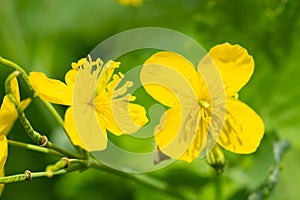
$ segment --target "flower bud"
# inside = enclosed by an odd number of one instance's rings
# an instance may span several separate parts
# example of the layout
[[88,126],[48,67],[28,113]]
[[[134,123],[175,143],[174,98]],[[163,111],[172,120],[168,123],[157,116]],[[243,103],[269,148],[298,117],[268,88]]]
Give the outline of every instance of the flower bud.
[[218,144],[216,144],[211,150],[208,154],[206,158],[207,163],[215,169],[218,173],[222,173],[224,169],[225,165],[225,157],[223,153]]

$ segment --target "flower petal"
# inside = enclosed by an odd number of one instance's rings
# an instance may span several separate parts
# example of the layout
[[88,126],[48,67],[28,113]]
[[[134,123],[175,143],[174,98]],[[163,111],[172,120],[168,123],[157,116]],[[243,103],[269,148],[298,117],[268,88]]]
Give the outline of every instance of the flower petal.
[[68,86],[62,82],[58,80],[52,79],[47,78],[44,73],[36,72],[31,72],[29,78],[30,82],[34,89],[41,98],[52,103],[66,105],[71,105],[72,101],[72,93],[73,87]]
[[11,86],[12,93],[19,103],[20,99],[20,96],[18,83],[17,78],[13,78],[10,82],[10,88]]
[[[12,128],[15,122],[18,117],[18,114],[13,103],[10,100],[7,95],[6,95],[3,100],[3,102],[1,106],[0,115],[0,135],[7,135]],[[21,109],[24,111],[31,101],[30,97],[20,102]]]
[[[4,188],[4,184],[0,184],[0,198],[1,196]],[[3,168],[1,169],[0,170],[0,177],[3,177],[5,175],[4,172],[4,168]]]
[[190,110],[189,112],[185,112],[185,109],[182,109],[177,105],[167,110],[162,116],[160,123],[155,129],[155,140],[160,150],[166,155],[174,159],[178,159],[183,160],[190,162],[197,158],[204,147],[204,144],[207,133],[207,127],[201,121],[199,107],[195,109]]
[[21,109],[24,110],[27,108],[31,101],[31,99],[29,98],[26,99],[21,101],[20,104]]
[[7,135],[12,128],[14,123],[18,117],[18,115],[14,105],[10,100],[7,95],[6,95],[3,100],[3,102],[1,106],[0,115],[0,135]]
[[198,96],[201,88],[201,82],[200,77],[193,65],[186,59],[178,54],[171,52],[158,52],[150,57],[144,64],[141,72],[140,77],[142,83],[146,91],[155,99],[166,106],[171,107],[178,102],[178,96],[183,93],[188,94],[196,94],[193,96]]
[[127,134],[135,133],[139,129],[148,122],[148,118],[146,117],[146,113],[145,108],[137,104],[130,103],[121,99],[113,99],[111,104],[109,103],[103,103],[97,104],[96,109],[97,109],[97,113],[104,123],[106,128],[112,133],[116,135]]
[[0,169],[3,169],[4,166],[6,161],[8,151],[7,150],[8,146],[7,145],[7,140],[6,136],[2,135],[0,135]]
[[228,101],[226,105],[227,107],[227,113],[225,123],[221,133],[219,137],[218,142],[221,146],[230,151],[236,153],[246,154],[251,153],[255,151],[259,145],[264,133],[264,125],[262,119],[248,106],[242,102],[238,100],[233,99]]
[[[4,167],[7,157],[8,152],[8,148],[6,136],[2,135],[0,135],[0,177],[3,177],[4,175]],[[4,185],[5,184],[0,184],[0,197],[3,191]]]
[[88,105],[86,106],[77,106],[73,109],[72,107],[68,108],[65,115],[65,128],[73,144],[81,147],[88,151],[99,151],[105,149],[107,145],[107,140],[106,131],[101,123],[100,124],[96,115],[93,108]]
[[66,82],[68,86],[72,87],[74,85],[78,72],[78,70],[76,70],[72,69],[68,71],[65,76],[65,82]]
[[254,61],[251,55],[248,54],[247,50],[242,47],[238,45],[232,45],[228,43],[223,43],[225,44],[217,45],[210,49],[209,54],[212,59],[217,67],[222,77],[224,83],[227,96],[232,96],[238,92],[250,79],[254,71]]

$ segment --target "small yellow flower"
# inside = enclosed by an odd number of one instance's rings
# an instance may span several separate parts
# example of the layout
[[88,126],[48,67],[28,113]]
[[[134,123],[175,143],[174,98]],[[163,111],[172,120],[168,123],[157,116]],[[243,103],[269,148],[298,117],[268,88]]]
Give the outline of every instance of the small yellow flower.
[[[6,136],[12,128],[14,123],[18,117],[18,115],[14,105],[9,99],[7,95],[6,95],[3,100],[0,111],[0,177],[5,175],[4,174],[4,166],[6,161],[7,155],[7,141]],[[13,94],[20,105],[22,110],[24,110],[29,104],[31,100],[29,98],[24,100],[20,102],[20,97],[18,83],[16,78],[15,78],[11,80],[10,85]],[[0,197],[2,192],[4,185],[0,183]]]
[[118,3],[125,6],[132,6],[137,7],[142,5],[143,1],[144,0],[117,0]]
[[[248,82],[254,71],[254,63],[253,59],[244,48],[238,45],[233,45],[226,43],[213,47],[208,54],[198,63],[198,71],[194,68],[193,64],[180,55],[172,52],[159,52],[151,56],[145,63],[141,72],[141,82],[148,93],[155,99],[170,108],[162,115],[160,124],[155,129],[155,141],[161,151],[171,158],[185,160],[190,162],[199,156],[200,152],[206,148],[211,143],[211,139],[215,140],[220,145],[231,152],[245,154],[254,152],[259,145],[264,133],[264,124],[260,117],[249,107],[244,103],[238,100],[238,93],[243,86]],[[217,68],[223,81],[225,90],[224,99],[224,125],[221,120],[213,122],[212,117],[218,114],[211,108],[216,99],[212,99],[212,95],[206,82],[200,71],[208,68],[214,64]],[[210,126],[220,126],[220,131],[216,131]],[[211,92],[218,92],[217,89]],[[206,76],[211,75],[207,72]]]
[[108,61],[105,65],[99,58],[94,62],[89,55],[89,60],[83,58],[76,63],[72,63],[72,69],[68,71],[65,77],[66,84],[57,80],[47,78],[43,73],[37,72],[31,72],[29,78],[30,82],[37,93],[41,98],[52,103],[70,106],[66,111],[64,120],[65,128],[73,144],[81,147],[89,151],[99,151],[105,149],[107,145],[107,138],[106,129],[116,135],[135,133],[143,125],[148,122],[145,109],[141,106],[130,102],[136,98],[126,93],[128,87],[132,86],[132,82],[127,81],[123,86],[119,87],[119,84],[124,76],[122,73],[112,75],[115,68],[118,68],[120,63],[112,61]]

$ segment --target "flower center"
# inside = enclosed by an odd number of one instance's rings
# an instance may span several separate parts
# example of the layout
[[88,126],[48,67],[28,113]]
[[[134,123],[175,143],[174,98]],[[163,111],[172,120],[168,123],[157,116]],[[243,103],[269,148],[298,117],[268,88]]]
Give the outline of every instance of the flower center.
[[203,100],[199,100],[199,105],[204,106],[202,107],[207,108],[211,105],[207,102],[209,101]]

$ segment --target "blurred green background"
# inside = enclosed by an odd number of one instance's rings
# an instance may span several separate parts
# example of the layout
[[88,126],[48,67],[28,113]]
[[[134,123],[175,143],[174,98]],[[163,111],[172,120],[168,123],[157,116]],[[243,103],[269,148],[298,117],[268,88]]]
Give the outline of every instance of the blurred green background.
[[[63,80],[65,72],[70,68],[70,63],[84,57],[98,44],[110,36],[131,28],[152,26],[168,28],[179,31],[195,39],[208,50],[215,45],[224,42],[237,43],[245,47],[254,58],[256,65],[255,72],[250,82],[240,93],[240,98],[260,114],[265,122],[266,134],[257,152],[251,155],[234,155],[225,151],[227,160],[225,170],[221,178],[222,196],[215,197],[215,171],[202,160],[197,160],[190,164],[179,161],[172,165],[159,171],[150,174],[170,184],[173,189],[181,192],[189,199],[244,199],[263,184],[274,162],[271,146],[279,139],[288,139],[292,146],[281,162],[281,172],[279,180],[269,199],[278,200],[293,200],[299,197],[300,174],[298,170],[300,166],[300,108],[299,99],[300,73],[298,69],[300,65],[299,51],[300,47],[300,1],[294,0],[147,0],[139,7],[122,6],[113,0],[62,1],[58,0],[0,0],[0,55],[21,65],[28,71],[43,71],[50,77]],[[174,199],[172,196],[114,175],[94,170],[89,170],[81,173],[77,172],[49,179],[45,178],[36,179],[31,182],[6,185],[2,199],[59,199],[101,199],[105,200],[116,199],[142,200],[165,199]],[[46,165],[55,162],[57,158],[17,148],[10,147],[8,160],[6,164],[6,174],[22,173],[27,169],[38,171],[45,169]],[[46,134],[60,145],[68,148],[68,144],[64,143],[61,138],[63,134],[55,120],[36,98],[26,112],[34,128],[40,132]],[[20,124],[17,123],[8,138],[31,143]],[[1,64],[0,69],[1,99],[4,95],[4,80],[12,70]],[[128,56],[128,64],[142,64],[145,55]],[[28,90],[20,80],[22,96],[28,95]],[[62,116],[65,107],[56,106]]]

